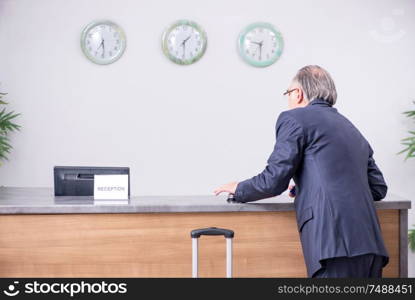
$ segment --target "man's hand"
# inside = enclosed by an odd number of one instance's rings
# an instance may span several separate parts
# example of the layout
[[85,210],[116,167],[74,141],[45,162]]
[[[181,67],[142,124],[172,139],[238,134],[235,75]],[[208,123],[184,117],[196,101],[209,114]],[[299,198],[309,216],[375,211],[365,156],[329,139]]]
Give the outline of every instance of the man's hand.
[[227,192],[233,194],[235,194],[236,189],[238,184],[238,182],[233,182],[226,184],[219,187],[215,190],[214,191],[214,192],[216,196],[223,192]]
[[295,193],[295,185],[290,185],[289,188],[289,197],[294,198],[295,198],[296,194]]

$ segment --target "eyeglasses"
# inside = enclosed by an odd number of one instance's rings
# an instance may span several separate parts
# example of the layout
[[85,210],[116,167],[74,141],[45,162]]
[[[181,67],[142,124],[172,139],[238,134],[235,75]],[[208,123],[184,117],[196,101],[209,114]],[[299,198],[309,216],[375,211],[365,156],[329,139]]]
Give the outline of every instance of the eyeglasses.
[[288,93],[288,95],[292,92],[296,90],[298,90],[298,88],[293,88],[295,89],[287,90],[283,93],[283,96],[287,95]]

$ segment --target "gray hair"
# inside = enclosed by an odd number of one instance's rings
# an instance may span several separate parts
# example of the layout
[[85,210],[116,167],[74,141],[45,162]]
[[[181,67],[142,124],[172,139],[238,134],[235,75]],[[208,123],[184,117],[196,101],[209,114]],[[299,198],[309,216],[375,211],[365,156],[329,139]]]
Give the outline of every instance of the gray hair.
[[315,65],[310,65],[304,67],[299,70],[293,80],[300,85],[305,95],[305,98],[310,102],[318,98],[324,100],[331,105],[335,105],[337,97],[337,93],[334,82],[331,77],[329,73],[324,69],[319,66]]

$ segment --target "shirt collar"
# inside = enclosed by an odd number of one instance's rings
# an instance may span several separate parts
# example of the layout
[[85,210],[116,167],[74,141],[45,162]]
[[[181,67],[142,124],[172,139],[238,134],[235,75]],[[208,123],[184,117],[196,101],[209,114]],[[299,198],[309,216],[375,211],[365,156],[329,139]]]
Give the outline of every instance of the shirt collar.
[[328,106],[331,107],[332,105],[323,99],[319,98],[315,99],[308,104],[311,105],[324,106]]

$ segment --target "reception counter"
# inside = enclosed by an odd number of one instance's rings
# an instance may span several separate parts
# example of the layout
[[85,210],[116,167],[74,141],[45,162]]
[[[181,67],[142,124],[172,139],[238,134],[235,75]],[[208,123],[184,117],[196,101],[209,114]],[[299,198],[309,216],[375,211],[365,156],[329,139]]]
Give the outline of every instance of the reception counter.
[[[293,199],[283,196],[242,204],[227,204],[225,195],[215,196],[134,196],[126,202],[94,201],[92,197],[54,197],[52,188],[22,188],[0,187],[0,277],[191,277],[191,242],[190,233],[192,229],[215,226],[235,230],[233,273],[235,277],[307,277],[296,221]],[[407,214],[412,202],[390,193],[383,201],[373,203],[377,210],[385,243],[390,256],[390,262],[384,270],[384,277],[407,277],[407,257],[408,251],[407,228]],[[203,236],[199,242],[199,272],[201,277],[225,277],[225,243],[222,237]]]

